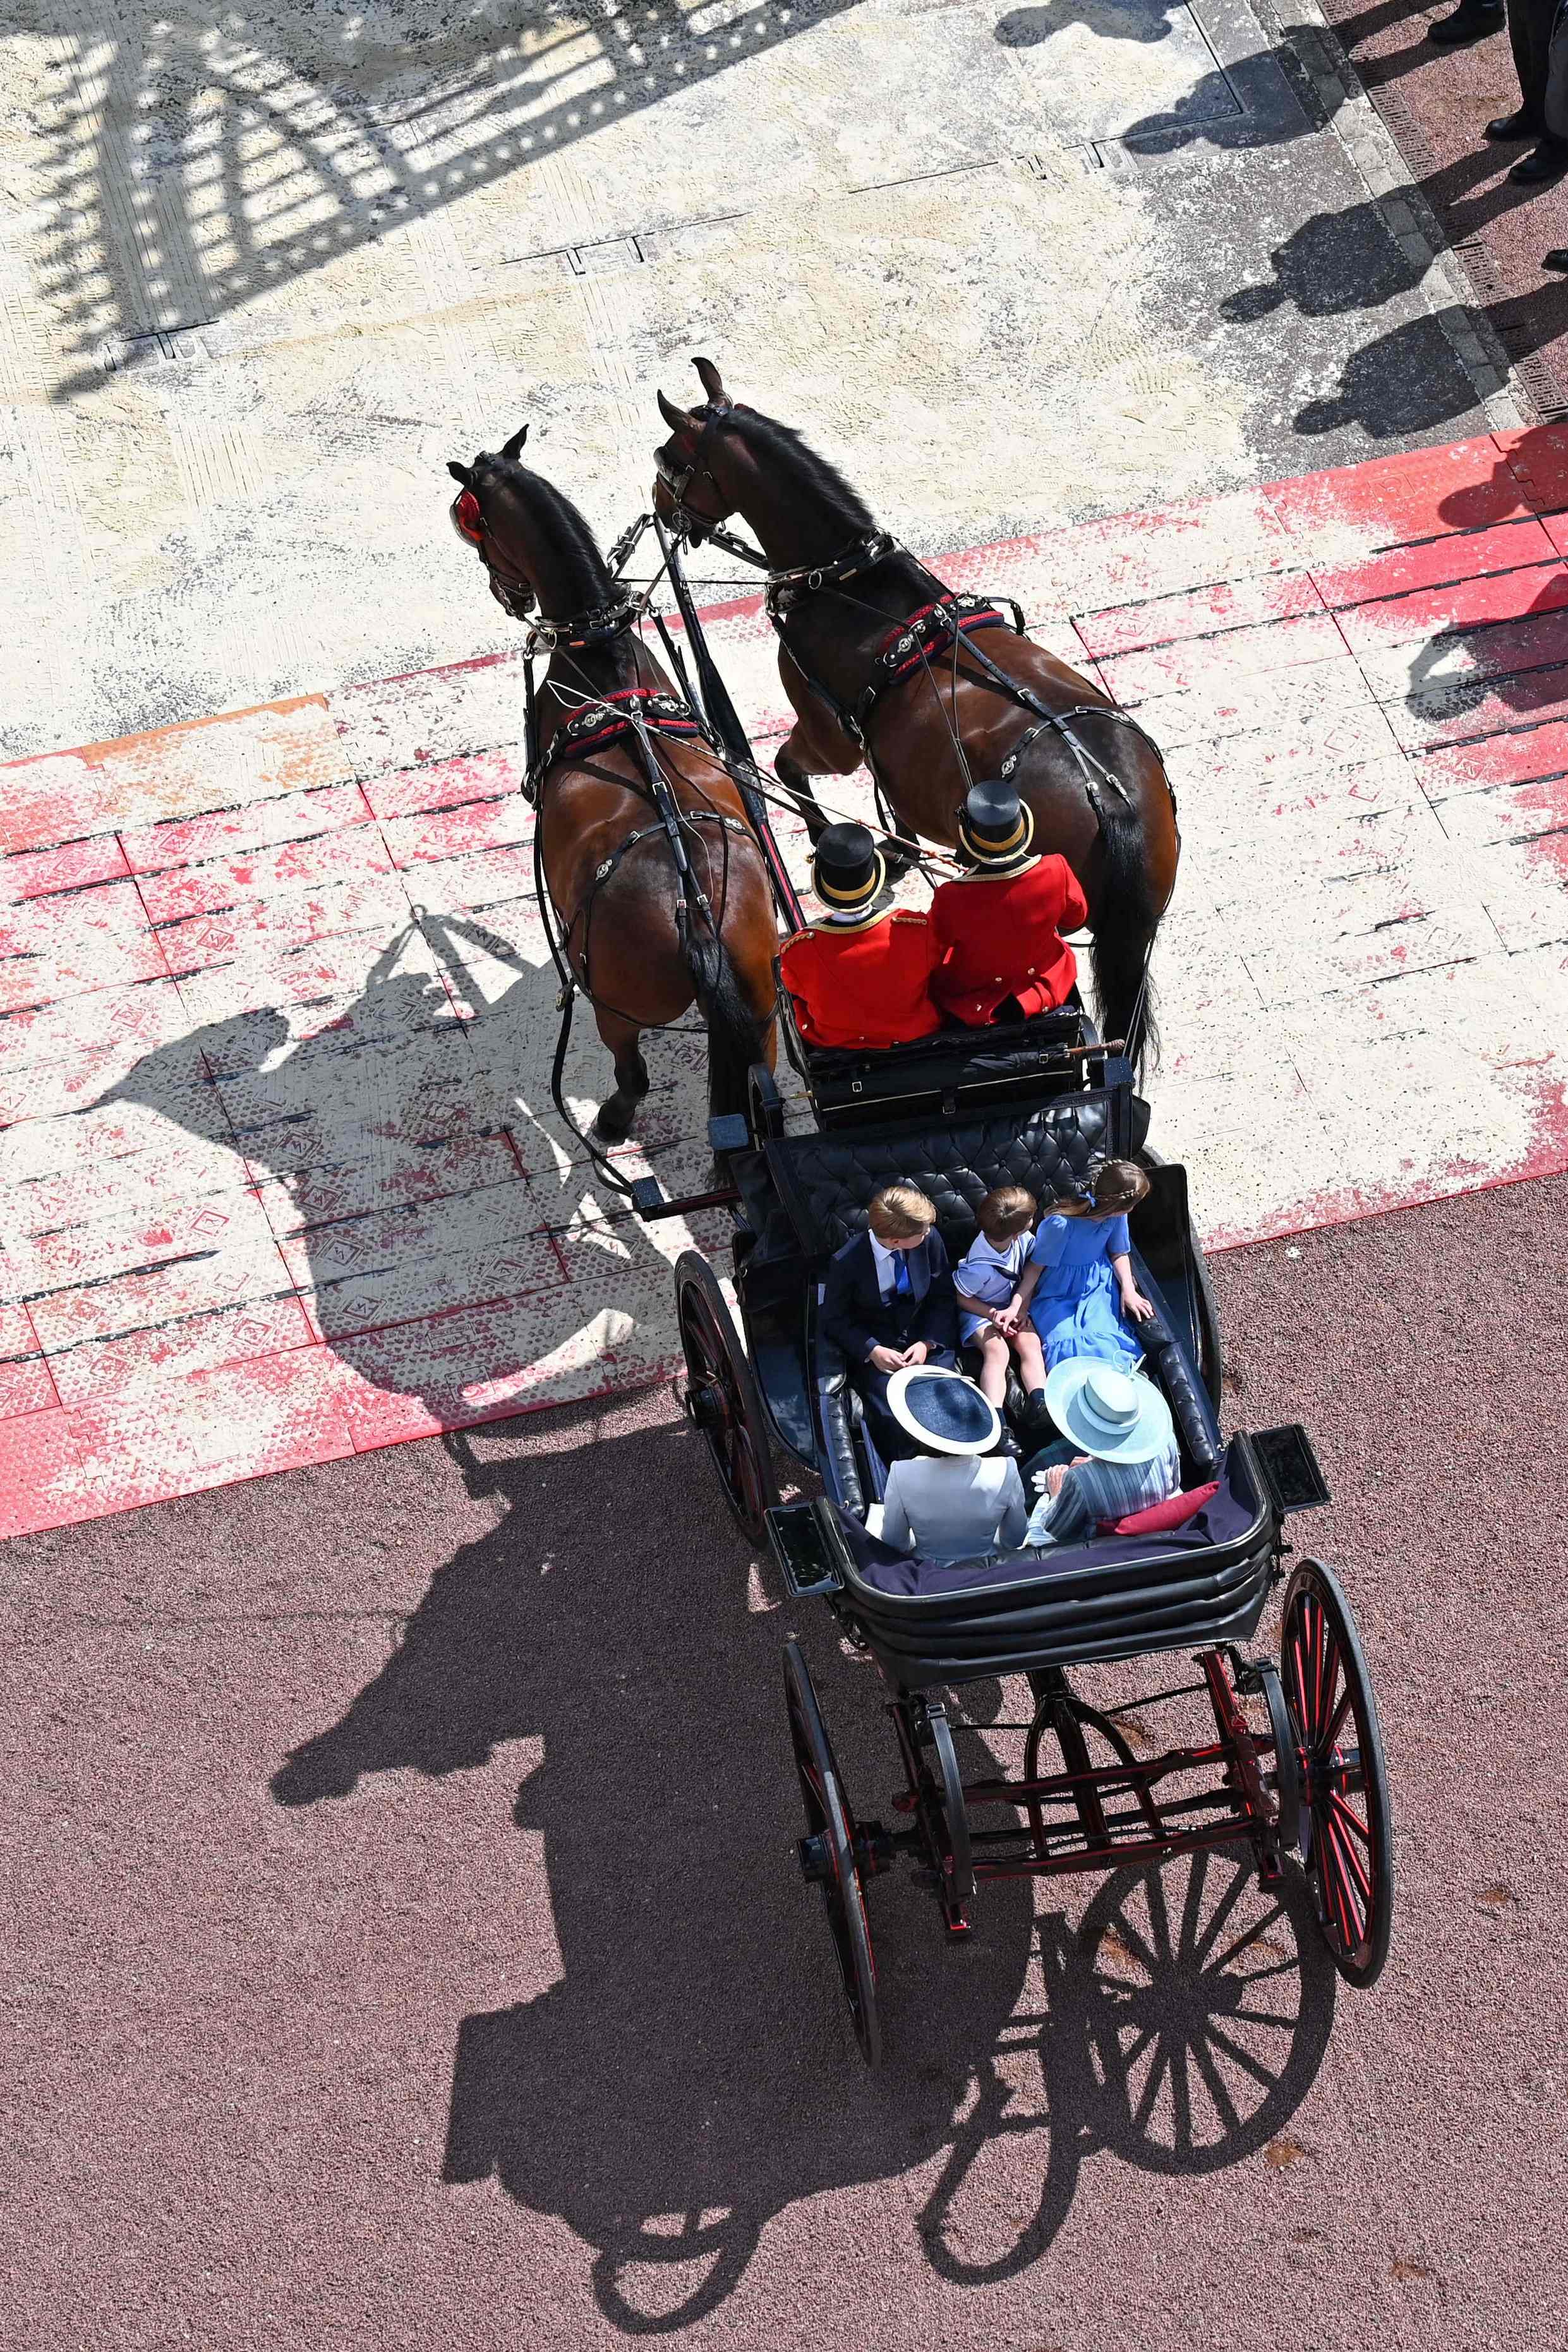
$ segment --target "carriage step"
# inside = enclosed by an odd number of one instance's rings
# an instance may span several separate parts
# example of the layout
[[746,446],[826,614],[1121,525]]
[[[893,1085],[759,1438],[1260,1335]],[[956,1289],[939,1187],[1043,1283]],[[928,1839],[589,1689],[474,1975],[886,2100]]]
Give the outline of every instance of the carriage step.
[[671,1201],[665,1193],[656,1177],[634,1179],[629,1189],[633,1211],[646,1222],[683,1216],[703,1210],[720,1207],[735,1207],[742,1197],[736,1188],[728,1186]]
[[709,1146],[716,1155],[747,1150],[752,1141],[750,1126],[744,1114],[733,1113],[711,1117],[708,1123]]

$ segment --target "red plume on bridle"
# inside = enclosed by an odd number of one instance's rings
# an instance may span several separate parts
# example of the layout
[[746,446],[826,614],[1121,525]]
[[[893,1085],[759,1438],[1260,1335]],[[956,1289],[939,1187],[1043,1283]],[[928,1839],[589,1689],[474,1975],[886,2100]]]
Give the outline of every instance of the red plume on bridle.
[[[486,532],[483,510],[471,485],[477,469],[465,467],[457,461],[447,461],[447,472],[463,487],[450,511],[454,526],[460,537],[470,545],[482,549]],[[504,443],[499,455],[503,461],[514,461],[526,440],[529,428],[525,423]]]

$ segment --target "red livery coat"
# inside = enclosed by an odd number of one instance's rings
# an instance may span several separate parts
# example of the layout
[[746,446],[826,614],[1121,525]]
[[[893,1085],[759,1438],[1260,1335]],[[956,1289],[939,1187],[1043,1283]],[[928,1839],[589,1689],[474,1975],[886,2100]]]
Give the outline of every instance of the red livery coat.
[[931,1034],[942,1018],[926,990],[936,950],[925,915],[897,909],[862,927],[816,926],[792,936],[781,951],[781,976],[794,1003],[797,1025],[804,1041],[817,1047],[879,1048]]
[[1063,1003],[1077,981],[1076,958],[1059,934],[1086,924],[1089,909],[1079,884],[1065,858],[1052,853],[1012,877],[968,876],[942,884],[934,893],[929,918],[938,961],[930,982],[931,995],[949,1014],[968,1025],[984,1025],[1005,997],[1015,997],[1028,1014]]

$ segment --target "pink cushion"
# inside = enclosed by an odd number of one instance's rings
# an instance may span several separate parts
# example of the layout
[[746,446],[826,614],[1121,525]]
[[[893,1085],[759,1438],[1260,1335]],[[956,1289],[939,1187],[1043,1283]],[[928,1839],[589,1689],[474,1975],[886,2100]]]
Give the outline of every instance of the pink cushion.
[[1101,1519],[1098,1524],[1101,1534],[1139,1535],[1166,1531],[1181,1526],[1197,1515],[1218,1491],[1218,1481],[1212,1481],[1201,1486],[1175,1494],[1163,1501],[1116,1520]]

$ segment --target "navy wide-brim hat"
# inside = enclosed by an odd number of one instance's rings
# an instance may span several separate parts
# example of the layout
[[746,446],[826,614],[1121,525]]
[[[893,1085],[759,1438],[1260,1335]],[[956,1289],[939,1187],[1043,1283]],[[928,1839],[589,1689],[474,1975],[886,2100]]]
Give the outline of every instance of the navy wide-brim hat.
[[816,840],[812,859],[814,893],[830,908],[842,911],[866,909],[881,895],[886,885],[886,866],[871,831],[864,825],[855,822],[838,822],[826,826]]
[[951,1455],[978,1455],[993,1451],[1002,1433],[1001,1414],[977,1386],[958,1372],[925,1365],[903,1368],[890,1377],[887,1393],[888,1408],[900,1427],[926,1451]]

